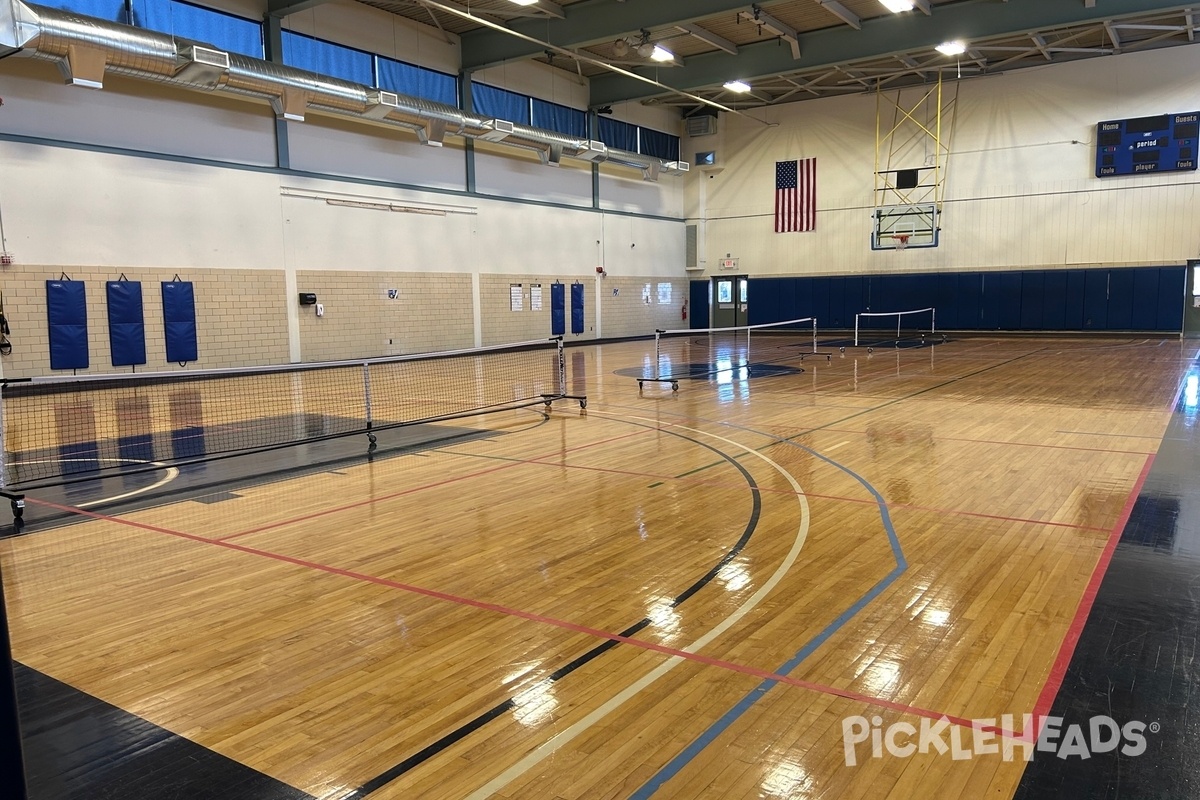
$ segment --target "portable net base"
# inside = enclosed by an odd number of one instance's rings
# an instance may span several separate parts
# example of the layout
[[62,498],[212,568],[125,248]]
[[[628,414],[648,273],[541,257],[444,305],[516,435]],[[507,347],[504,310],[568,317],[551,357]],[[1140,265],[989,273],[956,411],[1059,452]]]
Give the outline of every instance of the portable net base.
[[639,392],[647,382],[670,384],[672,391],[678,391],[680,381],[708,378],[731,372],[741,372],[746,377],[752,377],[755,369],[767,373],[790,362],[802,362],[805,358],[820,356],[830,360],[833,354],[818,351],[816,318],[804,318],[777,323],[723,328],[656,330],[653,361],[638,379]]
[[26,491],[163,470],[347,436],[365,435],[368,453],[377,447],[377,431],[435,423],[572,400],[586,408],[587,396],[569,392],[562,337],[502,346],[415,356],[239,369],[0,380],[0,496],[10,499],[18,528],[23,514]]

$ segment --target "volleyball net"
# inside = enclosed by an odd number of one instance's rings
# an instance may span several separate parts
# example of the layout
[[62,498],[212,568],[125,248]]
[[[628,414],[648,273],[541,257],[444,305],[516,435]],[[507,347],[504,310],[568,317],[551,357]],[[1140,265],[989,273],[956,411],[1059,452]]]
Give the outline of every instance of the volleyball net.
[[572,399],[586,407],[586,397],[568,391],[562,338],[448,352],[350,361],[178,372],[50,377],[0,381],[0,490],[15,492],[112,475],[124,475],[345,436],[364,435],[373,449],[378,430],[446,421]]

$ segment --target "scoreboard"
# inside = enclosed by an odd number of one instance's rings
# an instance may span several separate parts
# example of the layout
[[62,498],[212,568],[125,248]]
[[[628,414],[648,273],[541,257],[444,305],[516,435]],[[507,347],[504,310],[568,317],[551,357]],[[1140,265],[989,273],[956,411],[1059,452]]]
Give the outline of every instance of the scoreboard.
[[1197,169],[1198,154],[1197,145],[1200,140],[1200,112],[1188,112],[1097,123],[1096,177],[1140,174],[1154,172],[1193,171]]

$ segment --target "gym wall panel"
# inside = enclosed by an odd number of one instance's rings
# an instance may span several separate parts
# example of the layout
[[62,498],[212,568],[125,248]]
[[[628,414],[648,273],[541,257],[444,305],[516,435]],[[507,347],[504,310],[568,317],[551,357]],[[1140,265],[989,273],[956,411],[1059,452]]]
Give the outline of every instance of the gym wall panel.
[[1159,269],[1159,277],[1156,329],[1166,331],[1182,330],[1184,304],[1191,301],[1186,285],[1187,268],[1182,266],[1176,267],[1164,267]]
[[[464,156],[460,139],[447,137],[446,146],[439,148],[421,145],[413,132],[379,126],[366,126],[349,120],[310,114],[303,123],[288,123],[288,146],[292,169],[323,174],[385,181],[454,190],[465,190]],[[373,187],[359,187],[353,192],[371,194]]]
[[1134,297],[1133,299],[1134,277],[1134,271],[1129,269],[1114,269],[1109,271],[1108,303],[1107,314],[1107,329],[1112,330],[1126,330],[1132,328]]
[[1084,276],[1084,289],[1083,326],[1085,330],[1104,330],[1108,328],[1109,276],[1109,272],[1102,270],[1086,270]]
[[[710,327],[709,291],[711,283],[705,280],[690,280],[689,285],[689,327],[694,329]],[[748,289],[753,292],[753,281]]]
[[[517,150],[497,144],[480,141],[475,144],[476,189],[480,194],[548,201],[586,208],[592,207],[592,186],[590,165],[576,160],[564,159],[559,167],[543,165],[535,152]],[[461,162],[457,168],[462,172]]]
[[[186,370],[285,363],[289,360],[283,272],[266,270],[198,270],[183,276],[194,282],[198,334],[203,362],[188,364]],[[104,284],[114,276],[110,267],[44,267],[16,264],[5,268],[5,313],[12,330],[13,353],[3,360],[6,378],[30,377],[49,374],[47,325],[43,288],[45,280],[67,269],[73,280],[87,284],[87,316],[93,322],[88,331],[89,352],[104,354],[109,348]],[[163,315],[159,283],[173,280],[176,270],[159,268],[129,268],[125,270],[128,280],[142,282],[147,349],[145,371],[182,371],[177,364],[165,361]],[[99,357],[89,365],[88,374],[129,371],[127,367],[113,367],[107,358]]]
[[1032,297],[1031,302],[1041,303],[1041,325],[1044,330],[1064,330],[1066,326],[1066,315],[1068,274],[1064,271],[1045,271],[1041,297]]
[[1044,317],[1044,308],[1045,274],[1040,271],[1023,271],[1021,275],[1021,285],[1020,328],[1024,330],[1037,330],[1046,329]]
[[7,58],[2,69],[4,80],[4,133],[61,141],[212,160],[264,166],[275,165],[274,117],[268,104],[254,102],[231,95],[188,91],[152,82],[129,79],[109,72],[104,79],[105,88],[99,91],[63,85],[61,74],[53,63],[34,59]]
[[1067,277],[1064,323],[1064,330],[1085,330],[1085,305],[1086,271],[1080,269],[1066,270],[1066,279]]
[[88,329],[85,282],[63,279],[47,280],[45,284],[50,368],[54,370],[76,370],[87,369],[89,365]]
[[1131,328],[1135,330],[1151,330],[1157,328],[1159,312],[1159,284],[1160,270],[1154,269],[1134,271],[1132,299],[1133,300]]
[[119,280],[106,282],[106,305],[111,361],[112,366],[137,366],[147,363],[142,284],[136,281]]
[[[682,318],[682,307],[687,295],[688,285],[687,279],[644,276],[620,276],[610,273],[608,277],[600,280],[597,287],[601,305],[601,332],[604,338],[614,338],[652,335],[656,329],[672,330],[690,327]],[[591,287],[587,287],[585,298],[591,298]],[[594,307],[588,306],[587,316],[591,316]],[[591,336],[591,332],[585,332],[584,336]]]
[[[321,361],[419,353],[472,347],[474,340],[471,276],[465,274],[314,270],[297,271],[297,290],[315,293],[324,310],[323,317],[317,317],[313,305],[299,308],[299,326],[302,361]],[[549,288],[544,286],[544,311],[538,315],[548,330]],[[389,297],[389,289],[396,289],[395,297]]]
[[[748,286],[748,323],[757,325],[783,321],[793,318],[798,308],[795,293],[797,278],[750,278]],[[707,303],[707,289],[705,297]]]

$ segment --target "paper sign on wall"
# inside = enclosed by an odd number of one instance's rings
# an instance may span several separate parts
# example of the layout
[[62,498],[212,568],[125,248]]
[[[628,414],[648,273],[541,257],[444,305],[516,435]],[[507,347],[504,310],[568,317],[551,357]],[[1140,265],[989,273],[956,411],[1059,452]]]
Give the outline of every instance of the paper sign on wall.
[[510,284],[510,311],[519,312],[523,310],[523,293],[522,284]]
[[531,284],[530,299],[530,303],[531,311],[538,312],[542,310],[542,284]]

